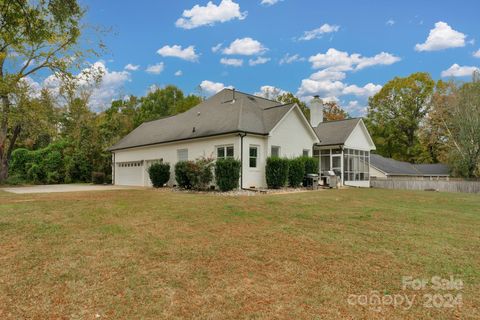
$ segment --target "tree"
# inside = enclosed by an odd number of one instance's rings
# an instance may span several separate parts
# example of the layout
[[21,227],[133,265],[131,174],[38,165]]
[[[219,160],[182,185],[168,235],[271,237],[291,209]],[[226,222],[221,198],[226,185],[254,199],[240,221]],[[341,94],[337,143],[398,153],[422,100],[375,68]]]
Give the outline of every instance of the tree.
[[324,120],[327,121],[343,120],[348,118],[350,117],[348,113],[344,110],[335,102],[331,101],[332,102],[328,102],[324,103],[324,111],[323,109]]
[[377,147],[377,152],[385,156],[411,162],[416,162],[421,152],[421,147],[418,140],[418,132],[421,122],[430,109],[431,100],[435,83],[431,78],[429,74],[420,72],[412,74],[404,78],[397,77],[390,81],[374,96],[369,98],[369,105],[366,122]]
[[306,103],[302,101],[297,97],[291,93],[290,92],[286,92],[277,96],[276,100],[281,103],[284,104],[296,103],[307,119],[308,121],[310,118],[310,110],[307,106]]
[[176,114],[183,112],[198,104],[202,101],[200,97],[192,95],[185,97],[183,91],[173,85],[169,85],[163,88],[156,88],[141,99],[139,108],[135,118],[135,127],[146,121],[149,121]]
[[443,122],[451,147],[449,155],[449,162],[455,174],[466,177],[471,177],[480,176],[480,82],[474,73],[473,82],[464,84],[459,88],[455,98],[451,100],[452,105],[450,118],[443,118]]
[[48,0],[37,1],[19,0],[15,1],[7,0],[0,0],[0,14],[2,18],[0,24],[0,101],[1,105],[0,116],[0,184],[7,178],[9,161],[17,140],[22,130],[22,122],[18,119],[11,119],[16,107],[14,98],[20,89],[22,82],[43,70],[48,70],[55,73],[61,77],[68,76],[70,67],[83,56],[83,51],[76,48],[81,32],[80,21],[84,14],[76,0]]

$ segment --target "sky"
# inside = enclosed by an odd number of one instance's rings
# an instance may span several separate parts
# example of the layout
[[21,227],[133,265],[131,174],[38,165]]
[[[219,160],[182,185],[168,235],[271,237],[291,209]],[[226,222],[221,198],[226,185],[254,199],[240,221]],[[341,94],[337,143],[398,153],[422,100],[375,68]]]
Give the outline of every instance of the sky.
[[[95,91],[93,109],[100,110],[108,106],[111,100],[131,95],[144,96],[152,86],[176,85],[186,93],[198,93],[199,85],[204,95],[209,96],[225,87],[233,87],[241,92],[263,94],[273,87],[296,94],[306,101],[318,94],[323,100],[335,100],[353,116],[362,116],[365,112],[369,96],[378,92],[385,83],[396,76],[405,76],[418,71],[429,72],[433,79],[453,79],[467,81],[474,69],[480,66],[480,1],[365,1],[223,0],[164,1],[156,0],[117,1],[79,0],[88,10],[84,21],[91,26],[97,26],[111,30],[101,36],[107,47],[107,52],[89,62],[103,68],[105,74],[102,83]],[[88,33],[84,36],[89,40],[96,39]]]

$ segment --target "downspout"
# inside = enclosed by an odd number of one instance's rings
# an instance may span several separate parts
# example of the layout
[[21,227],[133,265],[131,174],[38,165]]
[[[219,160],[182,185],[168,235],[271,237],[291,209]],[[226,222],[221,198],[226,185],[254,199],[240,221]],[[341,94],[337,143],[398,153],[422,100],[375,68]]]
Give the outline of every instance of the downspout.
[[113,157],[112,170],[112,185],[115,185],[115,165],[116,167],[115,158],[115,152],[112,152]]
[[240,136],[240,157],[241,165],[240,182],[240,189],[243,190],[243,172],[244,168],[243,155],[243,138],[248,134],[245,132],[237,134]]

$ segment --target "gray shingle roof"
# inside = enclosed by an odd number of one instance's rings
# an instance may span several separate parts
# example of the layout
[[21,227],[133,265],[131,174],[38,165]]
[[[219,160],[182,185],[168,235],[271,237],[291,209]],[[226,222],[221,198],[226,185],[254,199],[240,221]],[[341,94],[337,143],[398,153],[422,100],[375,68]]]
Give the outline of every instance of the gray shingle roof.
[[380,155],[376,154],[371,154],[370,159],[371,165],[380,170],[384,172],[388,175],[398,175],[421,176],[440,176],[444,175],[449,176],[449,170],[447,165],[441,164],[413,164],[384,157]]
[[360,122],[361,118],[353,118],[349,119],[334,121],[329,121],[320,123],[314,130],[321,141],[318,145],[322,146],[323,145],[343,145],[346,141],[350,134],[359,122]]
[[269,133],[278,122],[295,104],[282,105],[278,102],[235,91],[235,98],[233,102],[233,89],[225,89],[187,111],[176,115],[144,123],[138,127],[110,148],[111,151],[128,148],[210,136],[228,133],[245,132],[265,135]]

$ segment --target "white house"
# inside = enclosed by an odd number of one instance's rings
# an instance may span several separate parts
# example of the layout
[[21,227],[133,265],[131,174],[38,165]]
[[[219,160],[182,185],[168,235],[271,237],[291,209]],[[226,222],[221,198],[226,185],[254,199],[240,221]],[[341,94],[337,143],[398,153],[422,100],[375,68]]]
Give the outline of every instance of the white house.
[[151,186],[147,170],[152,163],[159,161],[171,163],[172,172],[169,184],[175,185],[173,169],[176,162],[184,160],[194,160],[202,156],[217,158],[232,157],[240,160],[242,165],[240,183],[241,188],[266,188],[265,171],[266,159],[271,156],[277,156],[290,158],[304,155],[321,157],[319,172],[334,170],[341,176],[342,183],[359,186],[368,186],[368,167],[365,172],[361,164],[368,164],[370,151],[375,147],[361,119],[327,122],[322,121],[323,105],[320,99],[314,99],[311,108],[313,124],[310,124],[296,104],[285,104],[229,89],[225,89],[182,114],[143,123],[111,148],[112,156],[114,185]]

